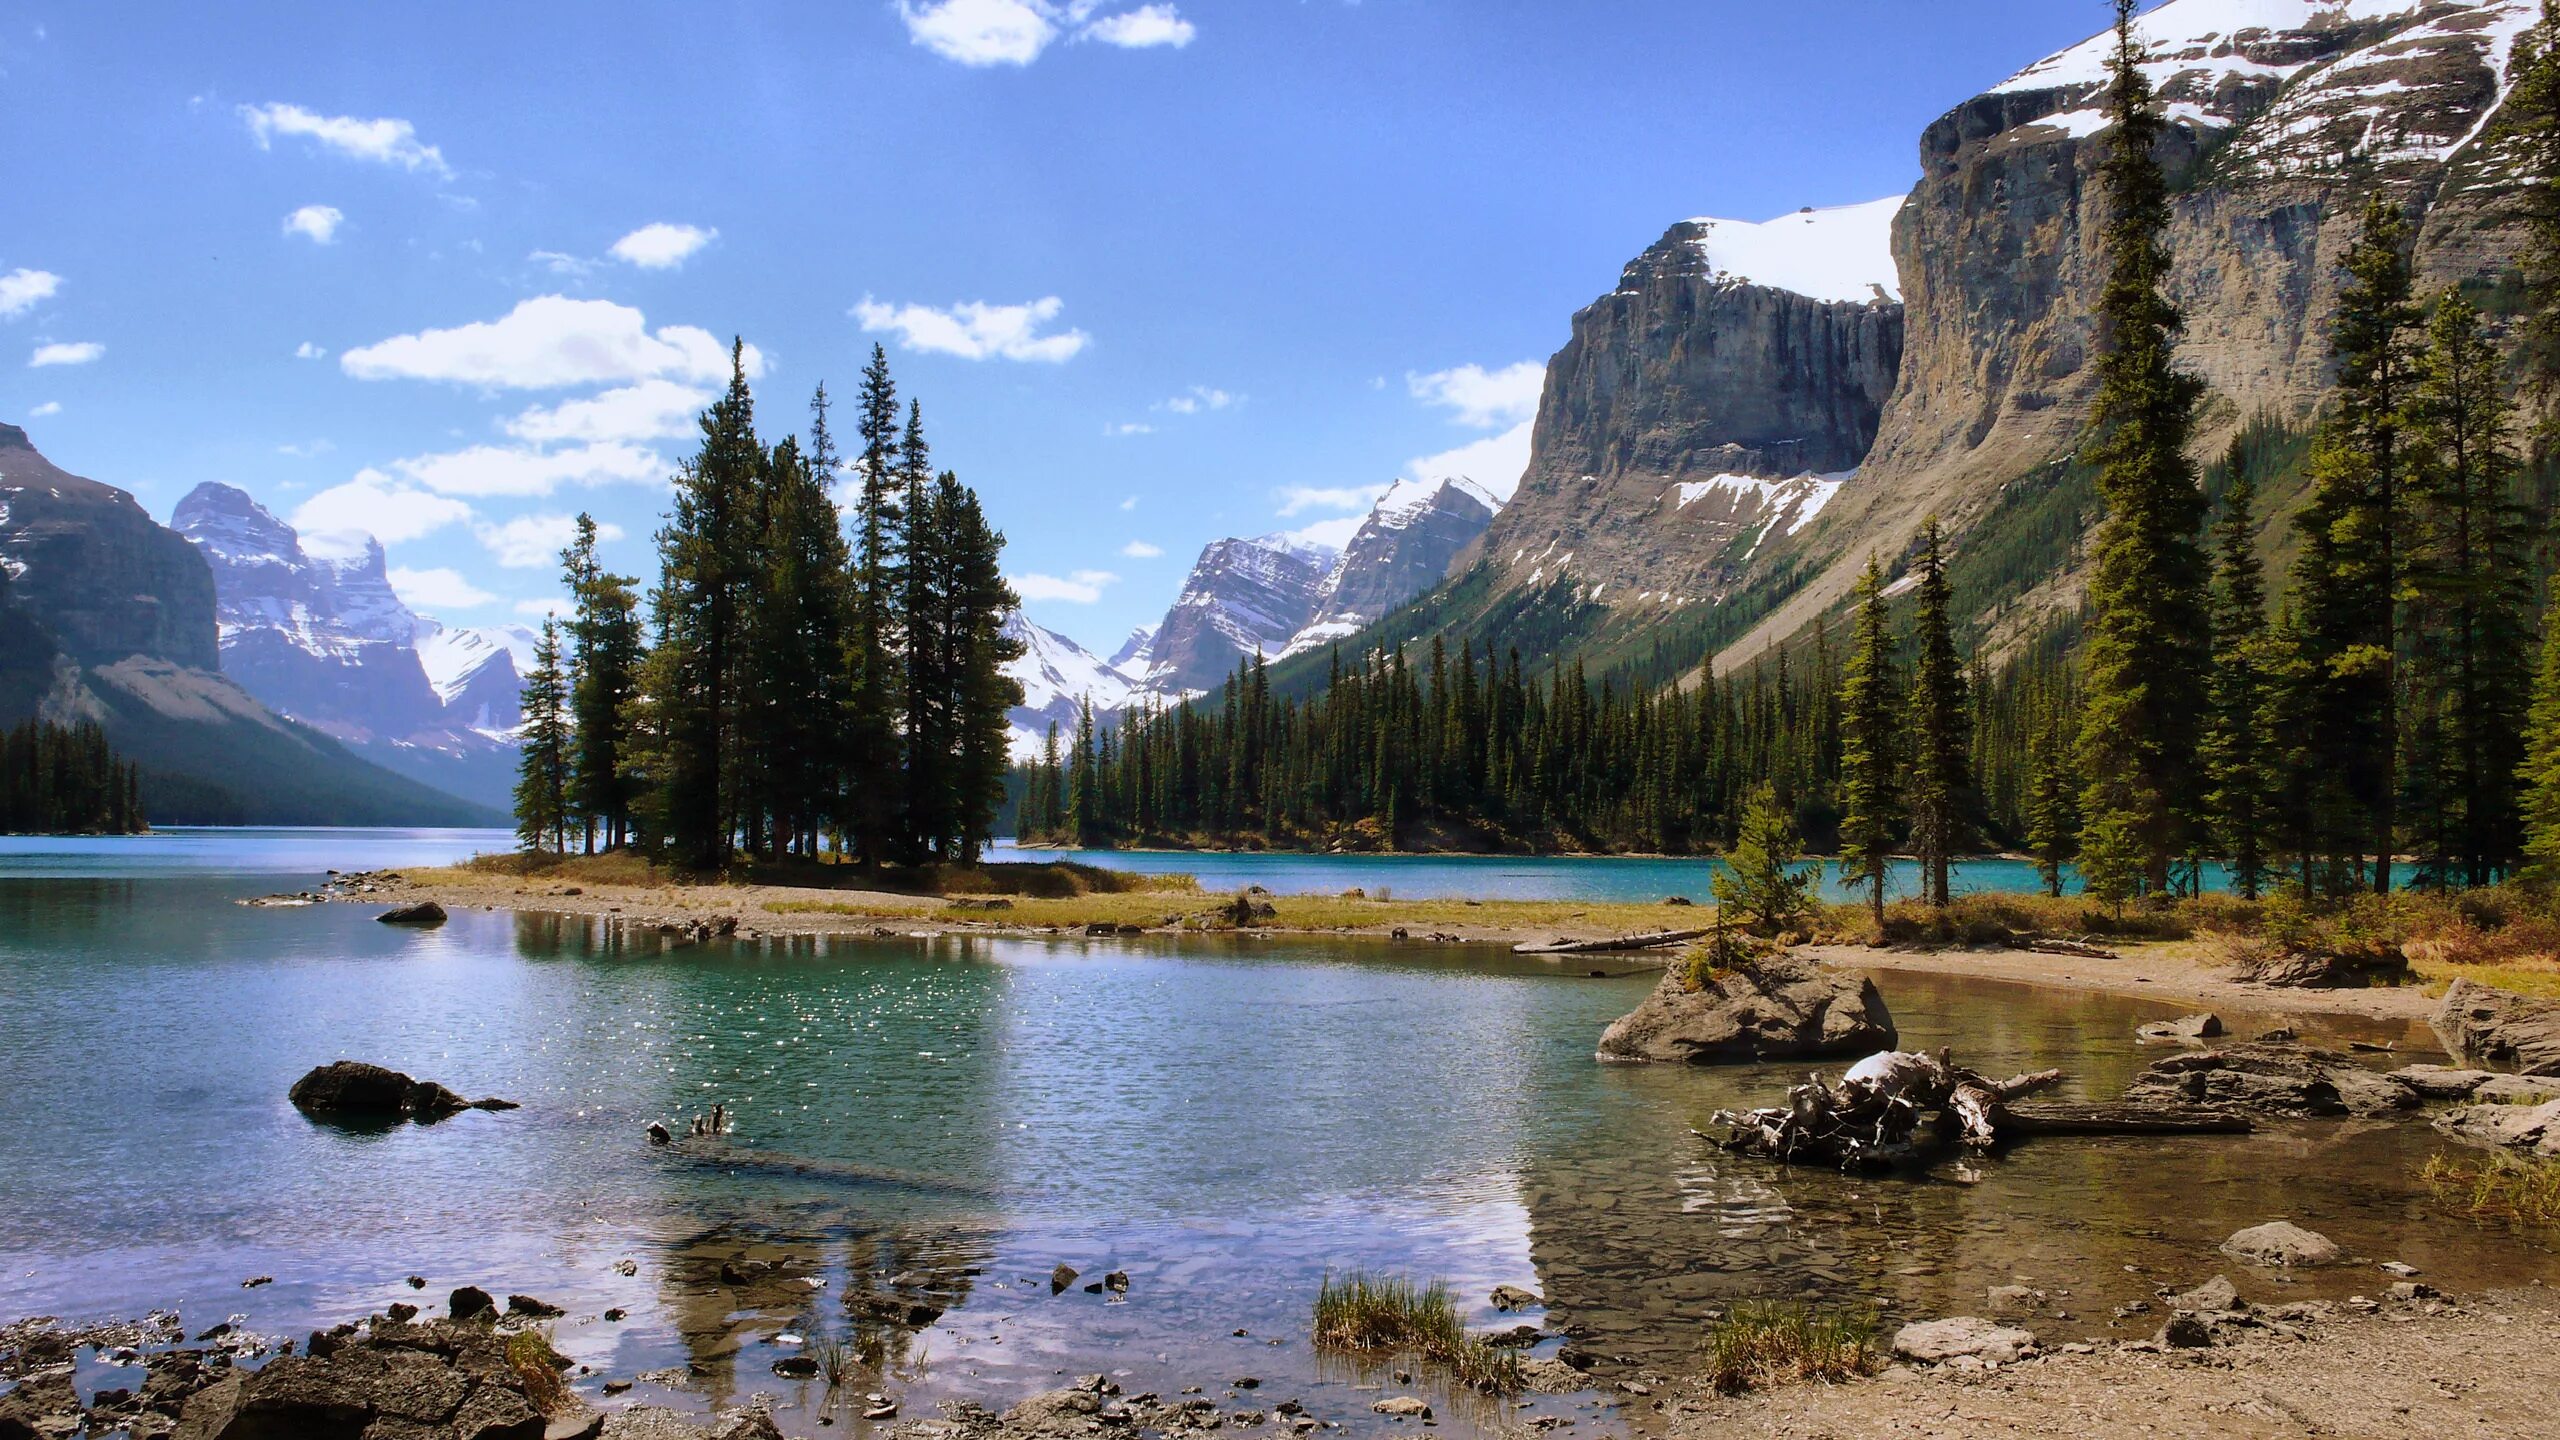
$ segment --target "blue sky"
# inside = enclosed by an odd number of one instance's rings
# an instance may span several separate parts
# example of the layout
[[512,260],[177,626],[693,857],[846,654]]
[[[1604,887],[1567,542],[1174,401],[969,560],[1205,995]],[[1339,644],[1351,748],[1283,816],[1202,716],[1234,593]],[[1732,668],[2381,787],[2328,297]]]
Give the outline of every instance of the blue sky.
[[815,384],[848,394],[871,342],[887,343],[903,391],[921,399],[937,456],[986,497],[1034,617],[1100,648],[1161,613],[1205,540],[1334,523],[1423,458],[1475,447],[1439,469],[1515,464],[1539,366],[1626,261],[1684,216],[1753,218],[1900,193],[1914,180],[1919,129],[1951,105],[2104,23],[2099,0],[1839,0],[1789,7],[1730,0],[1333,0],[720,4],[0,5],[0,419],[24,424],[57,464],[133,490],[159,516],[202,479],[236,483],[315,532],[378,531],[414,607],[461,625],[519,620],[559,593],[548,551],[580,508],[620,530],[609,558],[634,574],[654,569],[648,540],[695,403],[742,334],[760,358],[759,417],[770,436],[801,426]]

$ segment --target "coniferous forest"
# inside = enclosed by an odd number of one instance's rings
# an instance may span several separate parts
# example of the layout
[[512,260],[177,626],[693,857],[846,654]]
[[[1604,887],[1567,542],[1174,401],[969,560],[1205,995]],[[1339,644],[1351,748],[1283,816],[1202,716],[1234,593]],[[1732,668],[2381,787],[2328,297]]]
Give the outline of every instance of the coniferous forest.
[[148,829],[139,797],[139,767],[115,755],[102,728],[93,722],[71,728],[30,720],[0,734],[0,833],[75,834],[133,834]]
[[[1767,785],[1806,843],[1841,855],[1844,878],[1881,892],[1885,856],[1915,855],[1929,899],[1944,903],[1948,856],[1995,847],[2029,853],[2057,894],[2067,865],[2101,898],[2195,892],[2210,861],[2246,896],[2281,885],[2307,895],[2487,884],[2525,872],[2560,873],[2560,627],[2544,609],[2548,504],[2528,503],[2526,478],[2549,476],[2560,431],[2560,43],[2548,21],[2520,43],[2504,141],[2534,159],[2520,314],[2488,317],[2460,289],[2418,293],[2403,210],[2378,186],[2366,205],[2330,336],[2336,387],[2303,446],[2272,422],[2252,422],[2210,468],[2192,454],[2206,388],[2177,362],[2184,319],[2168,292],[2170,187],[2154,156],[2162,122],[2122,3],[2096,200],[2103,236],[2096,407],[2076,465],[2094,480],[2098,521],[2083,541],[2087,590],[2080,612],[1991,654],[1963,652],[1950,598],[1951,538],[1933,518],[1906,556],[1875,557],[1846,614],[1739,670],[1665,686],[1630,671],[1592,681],[1576,659],[1480,653],[1466,640],[1334,655],[1325,689],[1303,700],[1280,695],[1256,660],[1207,697],[1051,735],[1019,782],[1024,836],[1062,843],[1712,851],[1732,844],[1754,791]],[[2272,462],[2289,451],[2307,479],[2307,500],[2280,528],[2283,572],[2266,574],[2258,502]]]
[[[546,623],[524,691],[524,745],[516,801],[519,842],[530,851],[631,849],[694,871],[718,870],[734,860],[850,858],[868,866],[975,860],[1005,799],[1007,712],[1021,694],[1002,668],[1019,650],[1000,628],[1016,602],[999,569],[1003,539],[953,472],[934,470],[918,404],[900,405],[884,352],[875,346],[856,399],[854,450],[840,452],[823,384],[810,402],[805,433],[761,439],[740,346],[727,392],[700,416],[700,447],[676,474],[674,503],[657,535],[659,574],[644,596],[639,580],[606,572],[597,555],[597,527],[584,515],[562,560],[571,613]],[[839,481],[852,492],[849,514],[834,499]]]

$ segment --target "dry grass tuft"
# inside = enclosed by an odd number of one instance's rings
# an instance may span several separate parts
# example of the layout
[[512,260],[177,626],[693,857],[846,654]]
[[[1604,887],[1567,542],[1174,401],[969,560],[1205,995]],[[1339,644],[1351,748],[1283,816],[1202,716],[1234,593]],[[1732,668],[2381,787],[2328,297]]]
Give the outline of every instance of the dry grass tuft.
[[2459,1160],[2440,1154],[2431,1157],[2420,1174],[2440,1200],[2473,1216],[2538,1226],[2560,1226],[2560,1161],[2493,1153],[2481,1161]]
[[1314,1342],[1319,1348],[1359,1352],[1414,1351],[1447,1365],[1458,1383],[1484,1392],[1508,1392],[1521,1385],[1517,1353],[1467,1335],[1445,1282],[1435,1281],[1424,1287],[1402,1277],[1375,1277],[1356,1272],[1339,1279],[1329,1274],[1322,1280],[1315,1306]]
[[1810,1380],[1835,1381],[1870,1375],[1882,1367],[1876,1346],[1877,1318],[1871,1309],[1828,1309],[1791,1302],[1745,1301],[1737,1303],[1728,1317],[1715,1323],[1708,1336],[1706,1374],[1715,1389],[1724,1394]]

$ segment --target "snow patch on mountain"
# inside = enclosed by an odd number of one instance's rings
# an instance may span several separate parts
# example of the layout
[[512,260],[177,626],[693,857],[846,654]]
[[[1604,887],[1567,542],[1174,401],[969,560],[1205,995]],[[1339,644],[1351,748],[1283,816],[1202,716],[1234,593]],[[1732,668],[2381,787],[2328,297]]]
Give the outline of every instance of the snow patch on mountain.
[[1896,265],[1891,252],[1891,226],[1904,201],[1897,196],[1854,205],[1804,210],[1764,222],[1699,217],[1691,222],[1705,230],[1694,242],[1714,273],[1734,281],[1794,292],[1819,301],[1857,303],[1901,299]]

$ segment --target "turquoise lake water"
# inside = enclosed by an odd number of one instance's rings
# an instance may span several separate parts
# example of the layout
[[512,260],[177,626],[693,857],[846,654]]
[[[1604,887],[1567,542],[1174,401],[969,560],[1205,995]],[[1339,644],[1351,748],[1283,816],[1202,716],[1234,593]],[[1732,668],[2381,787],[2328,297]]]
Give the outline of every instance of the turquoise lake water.
[[[2055,1334],[2102,1333],[2112,1306],[2225,1269],[2211,1248],[2234,1229],[2285,1215],[2372,1259],[2406,1259],[2446,1288],[2560,1274],[2549,1248],[2528,1238],[2434,1221],[2411,1172],[2436,1145],[2424,1125],[2320,1122],[2196,1142],[2052,1140],[1919,1179],[1846,1179],[1728,1158],[1692,1136],[1718,1107],[1774,1100],[1803,1066],[1690,1069],[1599,1065],[1593,1042],[1648,986],[1468,946],[1412,951],[1302,939],[814,941],[683,947],[619,940],[576,919],[468,911],[430,932],[375,925],[372,907],[244,908],[239,898],[316,884],[323,870],[432,863],[504,842],[488,832],[173,832],[116,842],[0,839],[0,1314],[95,1318],[178,1304],[193,1330],[235,1313],[250,1330],[285,1337],[414,1296],[403,1277],[536,1294],[568,1307],[558,1343],[601,1378],[660,1372],[634,1396],[698,1406],[775,1393],[788,1429],[815,1434],[816,1395],[771,1373],[782,1333],[843,1336],[875,1366],[854,1389],[897,1393],[913,1419],[947,1396],[999,1405],[1068,1374],[1111,1369],[1132,1391],[1260,1378],[1250,1404],[1292,1397],[1359,1430],[1383,1376],[1319,1358],[1306,1342],[1309,1305],[1323,1274],[1361,1267],[1452,1281],[1475,1323],[1566,1328],[1606,1375],[1685,1363],[1714,1309],[1744,1295],[1873,1301],[1890,1317],[1977,1312],[1987,1287],[2019,1280],[2074,1292]],[[1955,979],[1889,974],[1880,981],[1908,1046],[1948,1045],[1983,1070],[2068,1067],[2071,1094],[2110,1097],[2147,1059],[2129,1032],[2172,1006]],[[340,1056],[374,1060],[525,1108],[366,1134],[311,1124],[283,1098],[303,1069]],[[1501,885],[1665,884],[1675,862],[1541,861]],[[737,1116],[731,1144],[695,1154],[651,1149],[641,1131],[718,1104]],[[1347,888],[1376,861],[1255,872],[1272,889]],[[1397,858],[1391,887],[1419,895],[1477,863]],[[2388,1279],[2369,1269],[2308,1275],[2285,1294],[2347,1293]],[[1602,1431],[1647,1423],[1580,1400],[1535,1402]],[[1505,1282],[1546,1295],[1546,1312],[1497,1317],[1484,1297]],[[1448,1428],[1482,1428],[1502,1417],[1441,1393]],[[882,1296],[942,1309],[930,1324],[883,1323]],[[1133,1282],[1122,1300],[1080,1287],[1116,1267]],[[2328,1026],[2355,1036],[2425,1046],[2424,1033]],[[1054,1298],[1046,1277],[1062,1261],[1085,1274]]]

